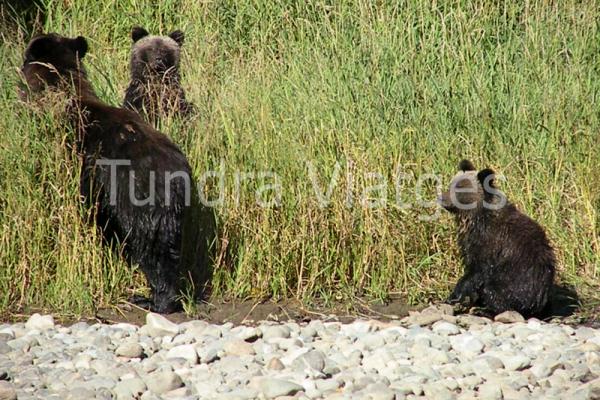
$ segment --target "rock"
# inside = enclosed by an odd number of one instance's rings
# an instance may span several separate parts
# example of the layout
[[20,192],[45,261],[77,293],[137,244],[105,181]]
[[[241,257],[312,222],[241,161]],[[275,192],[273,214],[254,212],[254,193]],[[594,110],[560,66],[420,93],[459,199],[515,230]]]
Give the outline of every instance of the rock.
[[402,320],[405,324],[409,325],[427,326],[432,324],[442,319],[442,313],[416,313],[418,314],[411,315]]
[[294,360],[292,362],[292,368],[299,370],[303,370],[307,368],[310,368],[321,373],[325,367],[325,356],[322,352],[317,350],[313,350],[303,354],[299,356]]
[[148,388],[155,394],[160,395],[165,393],[179,388],[183,386],[183,383],[180,377],[175,373],[171,371],[158,371],[148,375],[144,380]]
[[0,400],[17,400],[17,394],[13,384],[6,381],[0,381]]
[[244,326],[240,326],[232,329],[232,333],[238,338],[244,341],[249,342],[255,342],[258,338],[262,337],[262,331],[257,328]]
[[538,379],[545,378],[553,374],[555,370],[562,367],[563,363],[556,360],[551,360],[549,361],[536,361],[530,369],[531,373]]
[[154,313],[148,313],[146,316],[146,324],[144,327],[150,336],[164,336],[168,335],[173,336],[177,335],[179,332],[179,326],[176,324],[170,321],[161,315]]
[[284,365],[279,358],[275,357],[274,357],[269,360],[269,361],[266,366],[267,369],[278,371],[285,369]]
[[441,304],[432,305],[426,308],[422,311],[422,313],[427,314],[427,313],[434,314],[438,314],[452,316],[454,315],[454,308],[451,304],[439,303]]
[[483,374],[495,374],[499,369],[503,369],[504,365],[500,359],[496,357],[488,355],[484,355],[472,361],[472,365],[474,373],[480,376]]
[[55,324],[52,315],[41,315],[37,313],[30,316],[24,327],[28,330],[34,330],[43,331],[54,328]]
[[142,347],[139,343],[135,343],[129,342],[131,343],[125,343],[120,345],[115,351],[115,353],[117,356],[129,358],[140,358],[144,355],[144,351]]
[[436,382],[434,383],[430,383],[423,386],[423,390],[424,394],[427,399],[438,400],[453,400],[455,397],[451,391],[448,388]]
[[463,353],[467,355],[473,356],[481,353],[484,347],[484,345],[481,341],[471,334],[467,333],[468,334],[462,334],[451,337],[451,344],[453,349],[460,353]]
[[209,364],[218,359],[219,358],[220,346],[213,345],[211,346],[200,346],[196,347],[196,353],[199,359],[199,362],[205,364]]
[[519,371],[525,369],[531,365],[531,360],[530,358],[520,354],[515,355],[510,355],[501,357],[502,362],[506,370],[513,371]]
[[289,338],[291,332],[290,328],[284,325],[273,325],[269,326],[261,327],[262,335],[263,340],[268,341],[272,339],[281,338]]
[[179,358],[184,359],[192,365],[198,363],[198,356],[194,345],[190,344],[185,344],[183,345],[176,346],[170,349],[166,354],[165,358],[170,359]]
[[234,339],[224,343],[223,350],[228,354],[236,356],[245,356],[254,355],[255,353],[254,347],[249,343],[239,339]]
[[506,311],[502,313],[495,316],[494,321],[502,323],[509,323],[524,322],[525,320],[522,315],[515,311]]
[[582,396],[587,399],[591,399],[596,400],[600,399],[600,378],[597,378],[583,385],[576,389],[574,394],[577,396]]
[[455,324],[444,321],[438,321],[433,324],[432,328],[431,328],[433,332],[444,335],[448,336],[452,335],[456,335],[460,333],[460,330]]
[[500,386],[496,384],[487,382],[481,385],[477,388],[478,396],[479,398],[493,400],[499,400],[503,399],[502,391]]
[[128,379],[118,382],[114,388],[115,395],[117,400],[128,400],[135,399],[142,395],[147,389],[146,384],[139,378],[131,378],[133,379]]
[[267,399],[271,399],[282,396],[292,396],[301,391],[303,391],[303,387],[295,383],[286,380],[273,378],[264,378],[259,380],[258,386],[259,390]]

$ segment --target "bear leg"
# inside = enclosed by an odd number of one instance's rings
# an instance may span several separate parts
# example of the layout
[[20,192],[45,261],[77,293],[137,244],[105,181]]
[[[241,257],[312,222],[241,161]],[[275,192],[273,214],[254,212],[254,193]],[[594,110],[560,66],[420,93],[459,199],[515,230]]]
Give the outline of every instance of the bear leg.
[[475,306],[479,301],[479,291],[483,282],[480,278],[479,274],[470,274],[462,277],[457,283],[453,291],[446,301],[449,304],[460,304],[468,307]]

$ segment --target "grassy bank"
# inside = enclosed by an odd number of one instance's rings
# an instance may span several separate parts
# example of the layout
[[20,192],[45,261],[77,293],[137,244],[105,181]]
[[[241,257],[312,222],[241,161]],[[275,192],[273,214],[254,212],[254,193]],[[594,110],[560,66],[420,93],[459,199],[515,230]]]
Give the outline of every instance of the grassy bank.
[[[595,1],[494,2],[490,1],[404,2],[373,5],[369,2],[253,2],[143,1],[117,2],[48,0],[45,30],[88,37],[90,50],[84,61],[97,92],[107,103],[120,104],[128,81],[129,31],[136,24],[163,35],[180,28],[186,33],[182,64],[183,84],[198,113],[191,121],[163,120],[160,128],[184,148],[198,177],[208,170],[218,171],[208,182],[213,200],[221,187],[224,199],[215,209],[220,225],[212,286],[216,296],[248,298],[281,297],[344,299],[357,295],[378,298],[399,294],[412,303],[443,299],[461,271],[451,218],[428,203],[436,198],[434,179],[423,179],[424,174],[437,174],[447,186],[460,158],[471,158],[478,167],[490,166],[507,177],[501,188],[521,209],[545,226],[558,254],[560,280],[573,284],[593,303],[600,281],[600,145],[600,12]],[[41,306],[64,312],[89,312],[95,307],[113,304],[144,287],[144,279],[103,246],[94,228],[82,221],[87,213],[78,200],[78,159],[65,143],[69,133],[55,113],[31,115],[16,99],[17,74],[27,37],[12,29],[3,29],[0,63],[0,310],[16,310],[25,306]],[[279,204],[268,208],[261,201]]]

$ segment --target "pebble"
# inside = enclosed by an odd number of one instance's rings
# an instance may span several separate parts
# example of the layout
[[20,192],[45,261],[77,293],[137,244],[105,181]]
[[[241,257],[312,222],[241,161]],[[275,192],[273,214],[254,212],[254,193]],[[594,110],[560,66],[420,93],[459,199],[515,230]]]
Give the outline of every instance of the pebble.
[[155,372],[147,376],[145,383],[151,392],[160,395],[178,388],[182,387],[183,385],[182,379],[175,373],[171,371],[158,371],[160,372]]
[[161,315],[153,313],[148,313],[146,316],[146,325],[143,327],[147,333],[151,336],[164,336],[171,335],[173,336],[179,333],[179,326],[176,324],[170,321]]
[[115,350],[115,354],[118,356],[130,358],[138,358],[143,357],[144,351],[141,345],[137,343],[123,343]]
[[260,380],[258,384],[258,388],[267,399],[271,399],[276,398],[282,396],[292,396],[305,388],[293,382],[281,379],[271,378],[265,378]]
[[190,344],[184,344],[186,345],[181,345],[173,347],[174,348],[169,349],[165,356],[166,359],[170,359],[179,358],[184,359],[191,364],[196,364],[198,361],[198,356],[196,350],[194,346]]
[[452,309],[444,306],[432,306],[399,321],[385,322],[360,320],[347,324],[314,320],[307,324],[262,322],[255,326],[214,325],[201,320],[176,324],[157,314],[149,313],[142,328],[127,324],[113,325],[78,323],[67,328],[56,324],[50,315],[32,315],[26,323],[0,325],[0,400],[65,399],[169,400],[224,399],[380,399],[384,400],[425,398],[434,400],[455,399],[600,399],[600,330],[588,327],[574,327],[531,319],[526,321],[516,313],[503,313],[494,320],[468,315],[454,316]]
[[504,312],[499,314],[495,316],[494,321],[502,323],[509,323],[524,322],[525,320],[523,316],[517,312],[515,311],[506,311]]
[[0,381],[0,400],[15,400],[17,399],[17,395],[16,391],[14,387],[11,383],[4,381]]

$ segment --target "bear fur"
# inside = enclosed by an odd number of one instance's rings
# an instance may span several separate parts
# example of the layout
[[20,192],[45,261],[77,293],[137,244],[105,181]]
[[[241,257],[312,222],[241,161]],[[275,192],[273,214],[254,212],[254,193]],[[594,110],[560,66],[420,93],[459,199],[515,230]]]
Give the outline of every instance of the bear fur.
[[554,279],[555,269],[555,258],[553,250],[542,227],[511,204],[496,186],[494,180],[495,174],[490,168],[477,172],[471,161],[463,160],[459,165],[460,172],[454,177],[449,189],[440,196],[440,204],[456,218],[459,248],[464,264],[464,275],[458,282],[447,302],[479,307],[494,315],[509,310],[517,311],[526,317],[539,316],[547,304]]
[[[190,165],[181,150],[165,135],[157,131],[133,111],[106,105],[94,93],[81,62],[89,47],[84,37],[68,38],[52,33],[37,36],[31,40],[26,49],[21,70],[27,85],[25,96],[43,92],[47,89],[64,92],[69,96],[68,118],[76,133],[76,147],[82,159],[80,187],[81,195],[90,206],[94,206],[96,223],[108,241],[114,243],[114,239],[123,245],[124,257],[132,264],[138,264],[148,280],[152,292],[151,299],[135,298],[138,304],[160,313],[173,312],[181,307],[179,297],[190,281],[196,289],[200,289],[207,272],[208,241],[212,227],[210,220],[202,219],[194,193]],[[127,165],[116,165],[114,160]]]
[[186,116],[193,110],[193,106],[186,100],[184,91],[181,86],[179,69],[180,61],[180,51],[184,41],[184,33],[178,29],[167,36],[157,36],[151,35],[142,27],[133,27],[131,35],[133,42],[130,61],[131,80],[125,94],[124,107],[136,111],[142,115],[146,116],[151,123],[156,123],[159,118],[166,115],[177,115]]

